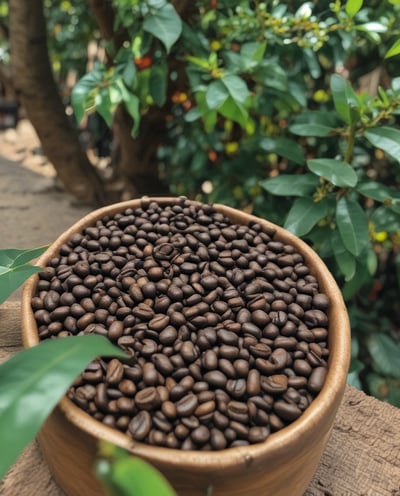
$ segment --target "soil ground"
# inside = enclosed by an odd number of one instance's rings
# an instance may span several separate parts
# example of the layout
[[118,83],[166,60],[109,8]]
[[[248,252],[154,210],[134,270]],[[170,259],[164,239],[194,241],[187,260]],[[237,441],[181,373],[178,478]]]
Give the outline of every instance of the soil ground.
[[16,129],[8,129],[0,132],[0,249],[11,248],[25,249],[50,244],[67,228],[89,211],[92,207],[76,204],[74,198],[64,192],[57,183],[54,169],[42,153],[39,140],[28,120],[21,120]]

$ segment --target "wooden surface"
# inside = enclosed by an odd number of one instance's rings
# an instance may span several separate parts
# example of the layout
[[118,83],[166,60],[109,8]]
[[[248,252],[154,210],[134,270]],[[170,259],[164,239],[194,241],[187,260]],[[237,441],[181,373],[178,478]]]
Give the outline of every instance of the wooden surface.
[[[400,496],[400,410],[370,397],[355,389],[347,386],[344,398],[340,407],[331,436],[318,468],[305,496]],[[0,485],[0,494],[6,496],[58,496],[62,494],[53,481],[36,443],[32,443],[22,455]],[[0,361],[4,360],[21,348],[20,327],[20,302],[7,302],[0,307]]]

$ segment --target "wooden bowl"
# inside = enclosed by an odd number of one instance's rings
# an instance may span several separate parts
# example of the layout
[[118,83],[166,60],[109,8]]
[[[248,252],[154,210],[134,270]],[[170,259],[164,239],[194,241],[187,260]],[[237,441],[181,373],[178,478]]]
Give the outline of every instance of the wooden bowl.
[[[288,426],[272,434],[262,443],[210,452],[181,450],[150,446],[133,440],[126,435],[97,421],[64,397],[44,425],[38,437],[42,450],[55,479],[63,490],[70,496],[96,496],[104,494],[92,471],[99,439],[111,442],[150,462],[162,472],[181,496],[217,496],[221,495],[240,496],[291,496],[302,495],[310,483],[328,440],[335,416],[344,392],[350,357],[350,330],[348,316],[340,290],[324,263],[309,246],[287,231],[267,221],[222,205],[214,205],[216,210],[227,216],[235,223],[246,224],[253,219],[265,227],[276,229],[276,239],[292,245],[302,254],[313,275],[317,278],[321,291],[327,294],[331,302],[329,312],[329,370],[322,390],[302,415]],[[127,208],[138,208],[142,200],[133,200],[98,209],[87,215],[62,234],[40,258],[38,264],[43,266],[58,253],[60,248],[74,233],[79,232],[105,215],[113,215]],[[34,347],[39,341],[37,327],[31,307],[31,301],[39,278],[35,274],[25,285],[22,298],[22,326],[24,347]],[[162,205],[178,202],[177,198],[153,198]]]

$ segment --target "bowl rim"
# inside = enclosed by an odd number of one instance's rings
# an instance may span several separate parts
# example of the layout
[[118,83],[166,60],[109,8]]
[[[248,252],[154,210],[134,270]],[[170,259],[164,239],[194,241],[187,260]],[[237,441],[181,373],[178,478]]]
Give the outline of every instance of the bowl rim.
[[[173,465],[181,469],[190,468],[195,464],[198,471],[214,470],[219,466],[233,468],[245,460],[268,456],[274,458],[292,449],[296,441],[311,435],[315,437],[315,428],[322,425],[327,415],[332,423],[345,388],[350,359],[350,324],[344,300],[335,280],[325,264],[314,250],[302,240],[285,229],[269,221],[221,204],[211,204],[217,212],[223,213],[238,223],[247,224],[252,221],[276,231],[276,239],[292,245],[301,253],[312,274],[317,277],[320,290],[328,295],[331,303],[328,313],[329,323],[329,348],[330,354],[328,371],[323,388],[299,418],[284,428],[271,434],[264,442],[216,451],[186,451],[172,448],[151,446],[134,440],[120,431],[105,425],[92,417],[65,396],[61,400],[58,405],[68,420],[77,427],[95,438],[110,442],[135,454],[156,463]],[[154,201],[163,206],[179,202],[183,197],[143,197],[141,198],[112,204],[92,211],[73,224],[58,237],[39,258],[35,264],[42,266],[57,254],[61,246],[73,235],[106,215],[114,215],[128,208],[139,208],[143,201]],[[28,279],[23,288],[22,299],[22,335],[24,347],[28,348],[39,344],[37,327],[31,307],[31,299],[35,291],[38,279],[38,273]],[[186,199],[192,205],[204,205],[204,203]]]

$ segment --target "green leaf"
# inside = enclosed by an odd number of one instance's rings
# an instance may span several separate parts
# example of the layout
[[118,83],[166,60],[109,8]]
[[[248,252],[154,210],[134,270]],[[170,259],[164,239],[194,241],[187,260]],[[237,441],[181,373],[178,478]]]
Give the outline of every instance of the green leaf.
[[364,135],[370,142],[374,146],[382,150],[395,159],[395,160],[400,161],[400,130],[398,129],[382,126],[379,127],[371,128],[365,131]]
[[182,30],[182,21],[171,3],[167,3],[159,9],[153,11],[150,15],[146,17],[143,23],[143,29],[151,34],[163,43],[168,53],[175,42],[177,41],[181,34]]
[[101,88],[95,98],[96,111],[100,114],[109,127],[111,127],[113,119],[112,104],[110,98],[110,93],[107,86],[103,88]]
[[289,174],[281,174],[278,176],[260,181],[259,185],[267,191],[278,196],[310,196],[319,184],[319,179],[313,174],[308,173],[299,175]]
[[314,227],[316,223],[327,215],[327,203],[323,201],[319,202],[315,202],[310,198],[303,197],[297,199],[292,206],[285,221],[284,226],[287,230],[300,237],[308,233]]
[[339,160],[331,159],[313,159],[307,161],[307,165],[311,172],[326,179],[336,186],[341,187],[352,187],[356,186],[358,179],[356,172],[348,163]]
[[208,86],[206,92],[206,100],[207,104],[210,109],[217,109],[226,101],[229,96],[229,92],[226,86],[222,82],[221,80],[213,80]]
[[132,87],[134,83],[136,76],[136,66],[131,57],[126,63],[122,75],[124,83],[129,87]]
[[303,165],[305,161],[303,148],[299,144],[292,140],[287,138],[273,138],[267,137],[260,140],[259,146],[264,150],[270,152],[275,153],[280,156],[287,158],[295,163],[299,165]]
[[124,102],[128,111],[131,116],[133,120],[133,126],[131,132],[132,137],[136,137],[138,133],[140,121],[140,105],[139,98],[135,95],[133,93],[129,93],[129,97]]
[[400,54],[400,39],[395,41],[393,45],[389,48],[384,57],[386,59]]
[[376,201],[382,202],[386,202],[390,201],[395,198],[400,198],[400,192],[394,189],[395,188],[390,188],[380,183],[373,181],[369,181],[358,185],[356,189],[361,194]]
[[370,336],[367,343],[368,349],[372,359],[373,367],[374,371],[387,375],[400,379],[400,343],[395,341],[388,335],[380,333],[377,333]]
[[362,251],[368,247],[370,242],[369,240],[368,221],[365,213],[359,203],[351,199],[343,197],[337,202],[336,211],[336,221],[339,232],[344,245],[350,253],[356,257],[360,255]]
[[363,0],[347,0],[345,7],[345,10],[349,17],[352,18],[359,12],[363,5]]
[[369,273],[365,264],[361,263],[357,260],[356,263],[356,270],[354,276],[341,287],[344,299],[348,300],[354,296],[364,285],[371,282],[371,277]]
[[81,78],[72,90],[71,97],[71,103],[78,123],[80,123],[89,107],[88,102],[90,101],[90,97],[95,89],[99,87],[99,84],[103,81],[105,72],[103,68],[96,68]]
[[375,232],[385,231],[390,233],[394,233],[400,229],[400,215],[385,206],[381,206],[374,211],[371,215],[370,219],[374,226]]
[[33,249],[24,250],[14,249],[10,249],[0,250],[0,304],[4,302],[25,280],[35,273],[40,272],[41,268],[26,263],[36,258],[46,250],[47,246]]
[[5,449],[0,449],[0,480],[24,447],[32,441],[42,424],[76,377],[82,370],[88,362],[97,356],[126,356],[121,350],[115,347],[105,338],[101,336],[80,336],[46,341],[35,347],[19,352],[7,361],[0,365],[0,438]]
[[359,105],[357,97],[350,85],[345,79],[337,74],[332,74],[331,79],[330,86],[334,102],[335,109],[342,119],[348,124],[353,124],[359,116],[358,112],[354,109],[360,106]]
[[151,69],[149,80],[149,91],[152,98],[155,104],[161,107],[165,104],[167,95],[167,68],[166,64],[162,64],[158,65],[153,65]]
[[356,270],[356,260],[354,256],[346,249],[338,232],[334,231],[332,234],[331,244],[335,260],[341,272],[345,276],[345,281],[349,281],[354,277]]
[[126,456],[117,459],[111,463],[109,468],[101,471],[99,475],[106,484],[119,496],[148,496],[152,495],[163,496],[176,496],[176,494],[166,479],[154,468],[142,459],[132,456]]
[[242,104],[236,101],[230,96],[229,96],[226,101],[222,104],[218,110],[221,115],[228,119],[232,120],[236,122],[243,128],[245,127],[248,120],[248,111],[244,108]]
[[299,136],[325,137],[331,135],[334,130],[334,128],[318,124],[314,124],[294,124],[289,127],[290,132]]
[[237,103],[243,104],[246,100],[249,95],[249,91],[246,84],[239,76],[233,75],[227,75],[221,78],[221,82],[224,84],[233,100]]

